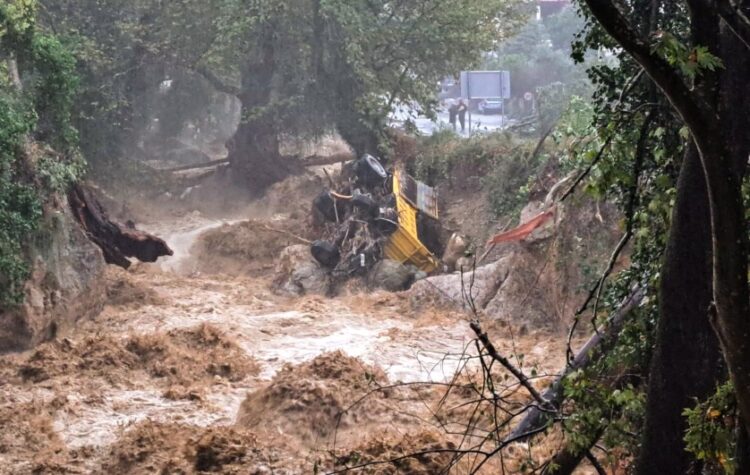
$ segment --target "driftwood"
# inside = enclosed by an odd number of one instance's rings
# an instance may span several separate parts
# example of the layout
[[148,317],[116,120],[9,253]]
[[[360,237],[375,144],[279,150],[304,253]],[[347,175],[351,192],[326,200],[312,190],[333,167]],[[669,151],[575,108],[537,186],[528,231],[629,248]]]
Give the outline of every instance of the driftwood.
[[305,167],[319,166],[330,165],[339,163],[343,163],[354,160],[356,158],[352,153],[342,152],[328,156],[310,155],[312,156],[305,157],[302,161]]
[[105,260],[109,264],[113,264],[127,269],[131,264],[129,257],[133,257],[144,262],[155,262],[159,257],[174,254],[166,242],[159,238],[148,233],[136,229],[132,226],[124,226],[111,220],[106,212],[95,196],[92,190],[84,185],[76,184],[68,194],[69,202],[74,215],[85,231],[90,240],[96,244],[102,250]]
[[[339,153],[328,156],[311,155],[299,161],[305,167],[309,167],[329,165],[348,162],[354,160],[355,157],[349,153]],[[220,159],[207,162],[183,165],[170,168],[158,169],[158,171],[165,172],[177,172],[219,167],[222,165],[226,165],[230,163],[230,159]],[[289,159],[296,160],[300,159],[295,156],[290,156]]]
[[[641,288],[632,293],[618,310],[610,319],[606,329],[602,332],[598,332],[591,337],[569,365],[561,373],[542,395],[543,400],[555,407],[560,407],[564,397],[563,382],[566,376],[572,372],[586,367],[599,356],[605,354],[615,343],[627,317],[642,301],[645,293]],[[549,411],[535,406],[530,408],[525,418],[519,423],[507,439],[515,439],[526,433],[533,433],[534,430],[545,426],[549,419]]]
[[194,164],[189,164],[161,170],[159,171],[171,172],[175,172],[192,170],[215,167],[226,164],[230,164],[228,159],[221,159],[212,161]]

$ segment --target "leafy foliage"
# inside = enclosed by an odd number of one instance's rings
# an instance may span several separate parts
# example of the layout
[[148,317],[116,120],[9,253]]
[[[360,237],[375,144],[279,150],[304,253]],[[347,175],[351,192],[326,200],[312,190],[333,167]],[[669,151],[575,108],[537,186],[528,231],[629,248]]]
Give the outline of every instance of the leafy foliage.
[[[530,10],[521,0],[398,1],[288,0],[179,0],[172,2],[105,0],[45,0],[45,23],[65,36],[67,42],[76,47],[84,92],[78,113],[83,149],[95,165],[143,155],[138,145],[148,135],[154,118],[164,119],[155,108],[164,103],[157,92],[163,79],[176,79],[194,95],[206,94],[200,83],[238,97],[243,103],[243,120],[264,126],[270,123],[278,136],[315,136],[336,129],[358,149],[378,139],[391,109],[400,103],[415,104],[428,115],[435,109],[434,88],[441,76],[475,64],[483,50],[490,49],[495,41],[515,29]],[[195,121],[202,109],[179,108],[177,95],[166,98],[172,132],[181,128],[177,124]]]
[[704,461],[712,468],[727,474],[735,474],[737,467],[735,458],[736,448],[736,438],[734,432],[736,420],[739,416],[732,382],[727,382],[717,388],[716,393],[705,401],[699,402],[692,408],[686,408],[683,413],[688,421],[688,429],[685,435],[686,449],[695,455],[696,459]]
[[424,138],[413,166],[416,176],[428,183],[435,184],[440,181],[450,183],[463,177],[471,176],[482,177],[482,188],[487,191],[488,203],[493,213],[497,216],[517,217],[529,198],[528,184],[530,179],[537,175],[546,157],[531,158],[534,142],[530,140],[525,140],[506,133],[498,133],[486,135],[476,135],[468,139],[461,139],[453,131],[445,130]]
[[[38,228],[44,202],[51,193],[61,192],[82,173],[83,162],[77,150],[77,135],[71,120],[77,82],[74,72],[75,61],[70,53],[53,37],[39,33],[34,24],[35,1],[21,0],[0,5],[0,58],[5,58],[7,67],[0,75],[0,308],[20,303],[22,288],[29,271],[24,245]],[[19,69],[22,91],[15,82],[15,68]],[[58,147],[58,152],[54,152],[44,146],[42,142]]]
[[[661,262],[671,218],[677,176],[686,142],[681,121],[672,112],[670,105],[658,94],[637,65],[617,47],[583,9],[585,27],[573,43],[572,57],[582,63],[592,54],[612,57],[605,61],[588,62],[588,75],[595,89],[591,101],[574,99],[564,112],[552,137],[565,151],[560,163],[564,170],[590,170],[582,187],[597,199],[617,203],[623,211],[622,232],[630,234],[630,267],[605,283],[597,315],[589,308],[584,311],[582,321],[600,322],[638,285],[647,291],[646,303],[630,318],[619,336],[615,347],[591,367],[565,382],[570,411],[564,425],[566,435],[574,450],[586,450],[594,440],[602,440],[608,447],[618,447],[616,457],[636,456],[640,448],[639,434],[645,418],[646,383],[658,316],[658,290]],[[661,23],[671,22],[679,27],[684,15],[676,5],[668,5],[657,19]],[[626,367],[631,378],[620,382],[613,392],[612,381],[605,376],[621,372]],[[640,13],[629,16],[629,21],[640,28],[646,28],[650,18]]]
[[18,157],[23,151],[23,146],[26,135],[31,131],[34,121],[33,115],[25,114],[16,101],[9,97],[0,97],[0,304],[17,303],[20,298],[20,287],[28,275],[28,267],[23,257],[22,244],[30,233],[36,229],[36,225],[41,215],[40,201],[34,187],[19,180]]
[[653,49],[667,60],[672,65],[678,67],[683,74],[690,79],[694,79],[703,70],[713,71],[724,66],[721,59],[710,53],[707,47],[698,45],[692,48],[688,47],[672,34],[666,32],[662,32],[657,36]]

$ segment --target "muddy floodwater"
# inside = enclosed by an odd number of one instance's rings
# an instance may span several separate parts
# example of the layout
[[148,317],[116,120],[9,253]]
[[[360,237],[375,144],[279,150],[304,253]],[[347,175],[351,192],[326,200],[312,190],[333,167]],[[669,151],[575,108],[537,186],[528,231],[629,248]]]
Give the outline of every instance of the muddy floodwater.
[[[192,267],[190,251],[198,235],[223,223],[196,218],[149,227],[169,241],[176,254],[155,265],[137,264],[130,271],[108,270],[109,303],[94,321],[83,323],[75,334],[24,354],[1,357],[0,408],[4,435],[0,435],[0,473],[94,473],[116,469],[129,473],[148,473],[164,462],[156,449],[146,455],[132,448],[144,444],[144,433],[158,440],[160,432],[185,434],[185,441],[199,441],[192,431],[235,427],[244,400],[248,399],[247,430],[261,434],[272,452],[257,473],[267,466],[293,473],[311,473],[321,451],[331,447],[331,433],[317,427],[336,417],[335,411],[313,417],[322,406],[348,397],[347,377],[356,378],[361,366],[365,378],[382,379],[382,384],[427,382],[449,383],[475,351],[466,318],[461,312],[442,308],[413,309],[408,294],[357,291],[333,299],[321,296],[285,297],[270,292],[270,277],[206,275]],[[337,443],[356,445],[380,430],[383,423],[407,429],[429,419],[429,412],[412,417],[388,413],[389,403],[367,406],[376,421],[363,412]],[[498,341],[499,349],[524,350],[527,360],[553,373],[561,361],[549,356],[550,339],[533,335]],[[399,394],[390,398],[418,413],[422,394]],[[284,386],[284,378],[301,379],[299,394]],[[277,405],[273,394],[291,398],[288,406]],[[165,453],[182,450],[177,442],[162,448]],[[337,355],[331,360],[320,360],[321,355]],[[296,447],[290,455],[283,446]],[[262,408],[253,413],[252,403]]]

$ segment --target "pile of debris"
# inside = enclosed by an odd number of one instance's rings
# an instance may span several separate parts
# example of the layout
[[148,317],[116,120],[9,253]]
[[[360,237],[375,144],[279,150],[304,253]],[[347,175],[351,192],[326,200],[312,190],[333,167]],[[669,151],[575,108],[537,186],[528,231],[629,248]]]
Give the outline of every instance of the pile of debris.
[[317,263],[328,272],[333,285],[357,277],[366,278],[369,285],[393,291],[404,290],[414,282],[438,270],[440,261],[434,256],[442,255],[445,245],[439,220],[437,194],[434,189],[413,179],[400,167],[387,171],[376,157],[365,155],[344,169],[337,183],[329,179],[330,188],[323,191],[313,201],[313,224],[319,237],[310,247],[310,252]]

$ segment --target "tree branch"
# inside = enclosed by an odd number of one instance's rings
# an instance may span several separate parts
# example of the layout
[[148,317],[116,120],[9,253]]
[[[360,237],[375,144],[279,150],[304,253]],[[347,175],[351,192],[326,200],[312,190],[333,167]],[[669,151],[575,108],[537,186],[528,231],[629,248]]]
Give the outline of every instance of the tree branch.
[[748,49],[750,49],[750,18],[742,10],[739,5],[735,4],[732,0],[716,0],[716,8],[721,18],[729,28]]
[[239,96],[241,92],[240,88],[229,84],[222,80],[221,78],[208,68],[204,66],[198,66],[192,69],[202,77],[218,91],[233,96]]
[[536,402],[545,408],[549,407],[548,401],[533,387],[524,373],[517,368],[506,358],[499,354],[497,350],[489,338],[487,334],[481,327],[478,321],[470,322],[470,326],[487,351],[490,357],[498,362],[510,372],[529,393]]
[[653,52],[651,47],[645,39],[638,35],[612,0],[585,0],[594,16],[606,31],[639,63],[656,84],[664,93],[683,120],[693,132],[711,129],[709,122],[710,118],[715,116],[715,107],[693,94],[675,69],[665,60]]

